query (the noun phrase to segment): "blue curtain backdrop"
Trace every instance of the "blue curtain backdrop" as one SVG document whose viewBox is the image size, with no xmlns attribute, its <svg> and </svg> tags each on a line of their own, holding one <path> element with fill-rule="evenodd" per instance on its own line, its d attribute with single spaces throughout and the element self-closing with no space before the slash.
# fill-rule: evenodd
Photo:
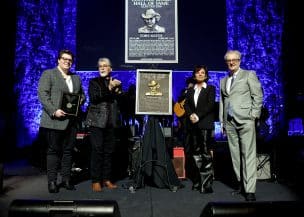
<svg viewBox="0 0 304 217">
<path fill-rule="evenodd" d="M 57 63 L 55 58 L 59 49 L 68 48 L 76 53 L 76 16 L 77 0 L 18 0 L 15 64 L 15 75 L 17 79 L 15 87 L 15 92 L 18 97 L 17 140 L 17 147 L 23 147 L 29 145 L 37 138 L 41 111 L 41 106 L 38 100 L 37 93 L 38 81 L 43 70 L 54 67 Z M 228 49 L 239 49 L 243 55 L 242 68 L 256 70 L 263 86 L 265 96 L 264 104 L 271 116 L 266 120 L 270 127 L 269 134 L 274 136 L 278 133 L 284 118 L 284 97 L 282 83 L 282 71 L 281 62 L 282 44 L 281 46 L 283 28 L 284 12 L 278 0 L 226 0 L 227 16 Z M 185 83 L 185 79 L 192 73 L 188 71 L 179 72 L 173 71 L 173 95 L 175 101 Z M 135 84 L 136 75 L 135 71 L 115 71 L 123 81 L 125 91 L 130 84 Z M 87 90 L 88 79 L 96 75 L 96 72 L 77 71 L 83 81 L 85 90 Z M 211 82 L 218 87 L 220 78 L 226 73 L 211 71 Z"/>
<path fill-rule="evenodd" d="M 250 0 L 246 1 L 238 0 L 226 0 L 227 10 L 228 49 L 239 49 L 243 55 L 241 67 L 256 70 L 257 74 L 262 82 L 264 93 L 264 104 L 269 112 L 270 116 L 267 121 L 270 127 L 270 134 L 274 136 L 278 133 L 282 127 L 284 115 L 284 98 L 282 80 L 282 39 L 284 19 L 284 13 L 282 5 L 282 1 L 270 0 Z"/>
</svg>

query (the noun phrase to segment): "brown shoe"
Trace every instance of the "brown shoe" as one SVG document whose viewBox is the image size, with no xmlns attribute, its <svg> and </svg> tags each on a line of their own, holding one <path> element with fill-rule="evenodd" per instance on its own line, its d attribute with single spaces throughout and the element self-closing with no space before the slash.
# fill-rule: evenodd
<svg viewBox="0 0 304 217">
<path fill-rule="evenodd" d="M 101 192 L 102 190 L 101 184 L 98 182 L 96 183 L 92 183 L 92 190 L 95 192 Z"/>
<path fill-rule="evenodd" d="M 118 186 L 112 183 L 110 183 L 112 182 L 108 180 L 103 182 L 103 186 L 107 187 L 109 189 L 116 189 Z"/>
</svg>

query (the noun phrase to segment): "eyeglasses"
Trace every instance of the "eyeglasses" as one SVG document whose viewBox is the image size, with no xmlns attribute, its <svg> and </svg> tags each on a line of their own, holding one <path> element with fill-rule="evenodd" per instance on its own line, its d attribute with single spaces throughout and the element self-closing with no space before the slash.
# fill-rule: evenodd
<svg viewBox="0 0 304 217">
<path fill-rule="evenodd" d="M 231 63 L 229 62 L 234 63 L 235 63 L 241 60 L 239 59 L 228 59 L 224 61 L 227 63 Z"/>
<path fill-rule="evenodd" d="M 62 57 L 60 58 L 64 61 L 73 62 L 73 60 L 69 58 L 66 58 Z"/>
<path fill-rule="evenodd" d="M 110 67 L 110 65 L 104 64 L 105 65 L 101 65 L 97 66 L 100 68 L 105 67 Z"/>
</svg>

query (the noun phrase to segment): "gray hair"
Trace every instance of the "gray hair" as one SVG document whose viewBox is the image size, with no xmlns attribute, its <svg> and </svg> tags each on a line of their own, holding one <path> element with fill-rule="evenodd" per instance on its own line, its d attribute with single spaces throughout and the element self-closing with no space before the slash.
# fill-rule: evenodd
<svg viewBox="0 0 304 217">
<path fill-rule="evenodd" d="M 240 59 L 241 59 L 241 55 L 240 51 L 236 50 L 229 50 L 225 53 L 224 58 L 225 61 L 227 59 L 227 55 L 232 53 L 237 55 L 239 58 Z"/>
<path fill-rule="evenodd" d="M 101 62 L 106 62 L 111 68 L 112 66 L 110 59 L 105 57 L 101 57 L 103 58 L 99 58 L 97 64 L 97 65 Z"/>
</svg>

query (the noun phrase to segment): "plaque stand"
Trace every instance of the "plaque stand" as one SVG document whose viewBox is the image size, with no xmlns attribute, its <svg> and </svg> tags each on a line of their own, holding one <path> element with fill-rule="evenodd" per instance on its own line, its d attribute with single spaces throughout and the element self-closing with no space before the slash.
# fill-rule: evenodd
<svg viewBox="0 0 304 217">
<path fill-rule="evenodd" d="M 173 192 L 177 191 L 181 184 L 176 173 L 172 162 L 166 148 L 165 142 L 165 138 L 162 132 L 158 118 L 155 116 L 148 116 L 148 120 L 144 125 L 140 157 L 140 163 L 135 174 L 134 180 L 135 184 L 133 187 L 132 191 L 137 190 L 135 189 L 145 185 L 145 178 L 148 177 L 150 178 L 153 184 L 160 188 L 164 188 L 166 187 Z"/>
</svg>

